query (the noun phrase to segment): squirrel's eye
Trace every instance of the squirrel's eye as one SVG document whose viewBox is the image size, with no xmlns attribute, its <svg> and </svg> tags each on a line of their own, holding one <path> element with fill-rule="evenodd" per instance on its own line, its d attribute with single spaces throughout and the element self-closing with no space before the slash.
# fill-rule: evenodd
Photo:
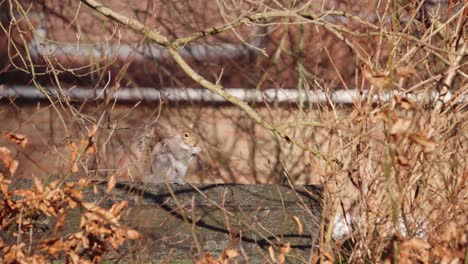
<svg viewBox="0 0 468 264">
<path fill-rule="evenodd" d="M 186 132 L 184 135 L 185 138 L 188 138 L 189 136 L 188 132 L 187 134 Z"/>
</svg>

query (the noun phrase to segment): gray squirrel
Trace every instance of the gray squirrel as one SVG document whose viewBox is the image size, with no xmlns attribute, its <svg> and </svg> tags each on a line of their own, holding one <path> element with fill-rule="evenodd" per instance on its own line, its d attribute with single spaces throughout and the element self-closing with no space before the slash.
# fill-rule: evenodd
<svg viewBox="0 0 468 264">
<path fill-rule="evenodd" d="M 200 153 L 201 149 L 197 144 L 197 138 L 186 130 L 173 128 L 158 122 L 159 123 L 150 124 L 146 126 L 143 133 L 137 143 L 137 147 L 140 153 L 140 163 L 142 167 L 139 181 L 158 183 L 165 182 L 183 184 L 189 166 L 195 159 L 196 155 Z"/>
<path fill-rule="evenodd" d="M 163 139 L 156 144 L 151 153 L 152 160 L 151 161 L 151 173 L 154 178 L 154 182 L 162 182 L 166 181 L 171 183 L 184 184 L 184 180 L 189 166 L 197 154 L 201 152 L 201 148 L 197 146 L 197 142 L 195 138 L 187 132 L 182 133 L 184 134 L 178 133 L 172 137 Z"/>
</svg>

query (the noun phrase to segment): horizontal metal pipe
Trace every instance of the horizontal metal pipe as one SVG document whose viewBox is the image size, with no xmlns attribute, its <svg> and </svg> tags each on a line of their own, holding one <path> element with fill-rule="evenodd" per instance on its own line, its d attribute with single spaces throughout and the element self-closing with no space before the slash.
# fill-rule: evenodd
<svg viewBox="0 0 468 264">
<path fill-rule="evenodd" d="M 95 89 L 84 87 L 75 87 L 71 89 L 61 91 L 57 88 L 53 87 L 44 87 L 45 90 L 52 98 L 57 99 L 65 96 L 70 99 L 76 101 L 93 100 L 104 100 L 107 94 L 119 103 L 125 103 L 141 101 L 158 101 L 208 103 L 228 103 L 225 99 L 205 89 L 193 88 L 164 88 L 160 89 L 148 87 L 138 88 L 119 88 L 116 92 L 111 88 L 101 88 Z M 243 101 L 250 103 L 274 102 L 283 103 L 295 103 L 313 104 L 317 103 L 350 104 L 367 100 L 368 91 L 361 92 L 357 90 L 335 90 L 326 92 L 322 91 L 308 91 L 296 89 L 280 89 L 274 88 L 262 90 L 249 89 L 245 88 L 226 88 L 225 91 Z M 46 96 L 42 93 L 34 86 L 4 85 L 0 85 L 0 98 L 10 98 L 34 100 L 46 99 Z M 424 102 L 429 103 L 439 99 L 439 95 L 436 91 L 430 94 L 405 94 L 397 92 L 385 92 L 387 93 L 374 94 L 371 101 L 375 103 L 379 101 L 386 102 L 398 94 L 409 98 L 416 102 Z M 462 96 L 457 99 L 456 103 L 468 103 L 468 96 Z M 443 98 L 445 103 L 450 101 L 453 96 L 450 92 Z"/>
</svg>

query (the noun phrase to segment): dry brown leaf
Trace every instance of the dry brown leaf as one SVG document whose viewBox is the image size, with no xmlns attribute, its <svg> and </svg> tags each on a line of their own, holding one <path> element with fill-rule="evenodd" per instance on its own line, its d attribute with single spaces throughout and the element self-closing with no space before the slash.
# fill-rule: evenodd
<svg viewBox="0 0 468 264">
<path fill-rule="evenodd" d="M 390 135 L 399 138 L 408 132 L 411 126 L 411 120 L 409 119 L 398 118 L 396 122 L 393 125 L 390 130 Z"/>
<path fill-rule="evenodd" d="M 417 105 L 415 101 L 410 98 L 404 96 L 398 95 L 395 97 L 398 105 L 404 109 L 409 110 L 418 108 L 417 107 Z"/>
<path fill-rule="evenodd" d="M 74 174 L 78 172 L 78 166 L 77 166 L 79 153 L 84 150 L 84 154 L 91 154 L 96 153 L 96 148 L 92 137 L 87 138 L 89 139 L 84 139 L 80 141 L 79 145 L 73 142 L 70 142 L 69 145 L 71 149 L 71 159 L 72 163 L 71 170 Z"/>
<path fill-rule="evenodd" d="M 374 86 L 378 88 L 386 88 L 390 86 L 391 85 L 390 74 L 388 71 L 382 72 L 384 71 L 373 72 L 370 70 L 366 68 L 363 72 L 364 77 Z"/>
<path fill-rule="evenodd" d="M 0 160 L 2 160 L 5 166 L 9 171 L 11 176 L 13 176 L 17 169 L 19 164 L 17 160 L 14 160 L 11 156 L 11 152 L 8 148 L 4 147 L 0 147 Z"/>
<path fill-rule="evenodd" d="M 291 248 L 291 246 L 289 242 L 286 243 L 281 245 L 280 248 L 280 254 L 288 254 L 290 252 Z"/>
<path fill-rule="evenodd" d="M 14 143 L 19 145 L 24 148 L 25 148 L 28 142 L 28 140 L 26 136 L 21 134 L 16 133 L 12 133 L 4 131 L 3 133 L 2 131 L 2 136 L 8 140 Z"/>
<path fill-rule="evenodd" d="M 14 190 L 12 193 L 13 195 L 22 196 L 29 200 L 29 199 L 33 199 L 35 195 L 35 193 L 33 191 L 25 189 L 21 189 L 17 190 Z"/>
<path fill-rule="evenodd" d="M 55 180 L 53 181 L 49 184 L 49 188 L 52 189 L 52 190 L 57 188 L 60 181 L 59 180 Z"/>
<path fill-rule="evenodd" d="M 233 258 L 238 257 L 240 254 L 238 250 L 234 249 L 225 249 L 219 257 L 218 260 L 221 263 L 226 263 L 227 260 Z"/>
<path fill-rule="evenodd" d="M 128 229 L 127 231 L 126 229 L 126 235 L 128 239 L 134 240 L 138 240 L 142 239 L 142 235 L 137 231 L 132 229 Z"/>
<path fill-rule="evenodd" d="M 63 251 L 63 244 L 64 244 L 62 239 L 61 239 L 58 238 L 54 239 L 47 241 L 44 242 L 40 250 L 47 251 L 48 254 L 55 257 L 56 256 L 61 252 Z"/>
<path fill-rule="evenodd" d="M 279 254 L 278 257 L 278 262 L 276 263 L 280 264 L 284 264 L 286 261 L 285 255 L 281 254 Z"/>
<path fill-rule="evenodd" d="M 118 250 L 122 244 L 124 240 L 121 235 L 113 235 L 106 238 L 106 242 L 109 243 L 114 250 Z"/>
<path fill-rule="evenodd" d="M 80 187 L 84 187 L 88 186 L 91 182 L 91 180 L 87 178 L 85 179 L 86 178 L 81 178 L 80 180 L 79 178 L 78 184 Z"/>
<path fill-rule="evenodd" d="M 76 182 L 65 182 L 64 185 L 66 188 L 72 189 L 76 186 Z"/>
<path fill-rule="evenodd" d="M 94 142 L 91 137 L 87 140 L 81 140 L 80 146 L 81 148 L 85 148 L 85 154 L 92 154 L 96 152 L 96 150 Z"/>
<path fill-rule="evenodd" d="M 71 209 L 77 208 L 79 205 L 76 201 L 68 197 L 67 196 L 66 200 L 69 205 Z"/>
<path fill-rule="evenodd" d="M 224 252 L 228 259 L 234 258 L 240 256 L 240 252 L 236 249 L 226 249 Z"/>
<path fill-rule="evenodd" d="M 310 260 L 310 264 L 314 264 L 319 263 L 320 258 L 320 254 L 316 252 L 316 253 L 313 254 Z"/>
<path fill-rule="evenodd" d="M 93 234 L 103 236 L 110 235 L 115 232 L 106 226 L 97 224 L 93 222 L 92 223 L 88 223 L 88 224 L 86 227 L 86 228 L 88 232 Z"/>
<path fill-rule="evenodd" d="M 204 254 L 203 258 L 196 262 L 196 264 L 222 264 L 222 263 L 213 258 L 211 254 L 209 253 L 205 253 L 205 256 Z"/>
<path fill-rule="evenodd" d="M 72 251 L 71 250 L 68 254 L 68 256 L 73 264 L 79 264 L 80 259 L 78 255 Z"/>
<path fill-rule="evenodd" d="M 366 118 L 362 113 L 360 109 L 354 108 L 356 109 L 353 109 L 349 116 L 349 119 L 356 123 L 359 123 L 365 120 Z"/>
<path fill-rule="evenodd" d="M 456 238 L 457 234 L 457 227 L 456 223 L 452 222 L 449 222 L 446 228 L 440 237 L 441 242 L 445 244 L 448 244 L 452 239 Z"/>
<path fill-rule="evenodd" d="M 332 254 L 328 252 L 323 253 L 317 252 L 313 254 L 313 255 L 310 262 L 312 264 L 319 264 L 317 263 L 324 264 L 330 264 L 334 263 L 334 258 Z"/>
<path fill-rule="evenodd" d="M 406 241 L 402 243 L 400 247 L 401 249 L 410 250 L 426 250 L 430 248 L 430 245 L 426 242 L 420 239 L 414 238 L 411 239 Z"/>
<path fill-rule="evenodd" d="M 73 200 L 78 201 L 78 202 L 83 200 L 83 193 L 80 191 L 74 188 L 66 188 L 65 192 L 68 193 Z"/>
<path fill-rule="evenodd" d="M 81 231 L 76 233 L 75 233 L 70 237 L 69 242 L 70 246 L 73 246 L 77 244 L 77 242 L 81 242 L 82 243 L 84 248 L 89 248 L 89 240 L 83 233 L 83 231 Z M 81 226 L 80 227 L 81 229 Z"/>
<path fill-rule="evenodd" d="M 290 245 L 289 241 L 288 243 L 282 244 L 280 247 L 279 251 L 280 251 L 278 255 L 278 263 L 280 264 L 284 264 L 286 260 L 285 255 L 289 253 L 291 248 Z"/>
<path fill-rule="evenodd" d="M 397 75 L 405 78 L 410 77 L 416 73 L 415 69 L 412 67 L 408 65 L 404 65 L 406 66 L 401 66 L 396 68 L 395 70 Z"/>
<path fill-rule="evenodd" d="M 64 223 L 66 218 L 67 214 L 66 212 L 62 212 L 62 213 L 58 219 L 55 225 L 55 231 L 56 233 L 60 231 L 63 226 Z"/>
<path fill-rule="evenodd" d="M 19 244 L 13 245 L 5 249 L 3 249 L 3 257 L 2 261 L 6 263 L 18 263 L 18 262 L 22 263 L 26 263 L 26 257 L 22 251 L 21 249 L 25 246 L 25 243 L 21 243 Z"/>
<path fill-rule="evenodd" d="M 301 221 L 300 223 L 300 219 L 297 216 L 293 215 L 292 217 L 298 228 L 298 234 L 301 235 L 302 235 L 303 231 L 303 227 Z"/>
<path fill-rule="evenodd" d="M 93 126 L 89 132 L 88 135 L 89 138 L 93 137 L 97 131 L 98 128 L 97 125 L 93 125 Z"/>
<path fill-rule="evenodd" d="M 5 182 L 7 181 L 2 180 L 2 183 L 0 183 L 0 190 L 3 195 L 8 196 L 9 194 L 9 186 L 8 182 L 6 185 Z M 0 175 L 2 175 L 1 172 Z"/>
<path fill-rule="evenodd" d="M 34 176 L 34 188 L 37 192 L 42 193 L 44 192 L 44 187 L 42 183 L 38 178 Z"/>
<path fill-rule="evenodd" d="M 114 203 L 110 209 L 109 208 L 109 212 L 113 214 L 116 217 L 120 217 L 122 211 L 128 207 L 128 201 L 124 200 L 125 201 L 121 201 L 118 203 Z"/>
<path fill-rule="evenodd" d="M 414 133 L 409 136 L 410 141 L 419 145 L 423 146 L 425 152 L 432 152 L 436 150 L 436 145 L 435 141 L 429 138 L 426 133 L 422 132 L 418 133 L 420 134 L 416 134 Z"/>
<path fill-rule="evenodd" d="M 45 264 L 49 263 L 45 258 L 45 257 L 41 255 L 37 255 L 35 254 L 29 258 L 31 264 Z"/>
<path fill-rule="evenodd" d="M 78 172 L 77 159 L 76 161 L 79 151 L 78 153 L 78 148 L 76 144 L 73 142 L 72 141 L 69 145 L 71 149 L 71 161 L 72 163 L 71 170 L 73 173 L 77 173 Z"/>
<path fill-rule="evenodd" d="M 83 207 L 87 209 L 88 211 L 99 214 L 102 217 L 107 221 L 115 225 L 119 226 L 118 219 L 110 212 L 93 203 L 85 202 L 86 203 L 82 203 Z"/>
<path fill-rule="evenodd" d="M 409 161 L 406 157 L 402 155 L 398 155 L 397 157 L 398 163 L 402 166 L 407 166 L 409 165 Z"/>
<path fill-rule="evenodd" d="M 272 246 L 270 245 L 268 249 L 268 252 L 271 260 L 275 263 L 277 262 L 276 256 L 274 250 Z"/>
<path fill-rule="evenodd" d="M 46 206 L 44 203 L 44 209 L 41 210 L 46 214 L 46 215 L 51 216 L 57 217 L 57 211 L 55 207 L 51 206 Z"/>
<path fill-rule="evenodd" d="M 115 173 L 113 176 L 112 174 L 109 178 L 106 190 L 106 194 L 109 194 L 114 188 L 116 184 L 116 180 Z"/>
<path fill-rule="evenodd" d="M 411 239 L 403 242 L 399 247 L 399 259 L 401 263 L 414 263 L 417 259 L 419 262 L 417 263 L 429 263 L 428 256 L 428 249 L 431 247 L 428 243 L 416 238 Z"/>
<path fill-rule="evenodd" d="M 325 252 L 323 255 L 322 260 L 324 260 L 320 263 L 327 264 L 327 263 L 331 264 L 335 262 L 333 255 L 329 252 Z"/>
<path fill-rule="evenodd" d="M 378 121 L 382 121 L 387 123 L 390 122 L 391 118 L 393 114 L 393 112 L 389 112 L 389 110 L 387 109 L 380 109 L 375 115 L 375 119 Z"/>
</svg>

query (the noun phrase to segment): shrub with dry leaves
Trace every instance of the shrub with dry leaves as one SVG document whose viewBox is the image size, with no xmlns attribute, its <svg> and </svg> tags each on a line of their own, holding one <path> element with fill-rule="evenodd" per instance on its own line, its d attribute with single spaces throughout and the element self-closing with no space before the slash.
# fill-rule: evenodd
<svg viewBox="0 0 468 264">
<path fill-rule="evenodd" d="M 417 238 L 403 239 L 397 236 L 389 243 L 388 250 L 388 255 L 383 263 L 387 264 L 394 263 L 397 261 L 403 264 L 418 263 L 422 263 L 426 264 L 431 263 L 466 263 L 466 259 L 468 240 L 468 230 L 464 227 L 459 227 L 455 222 L 450 222 L 443 233 L 431 241 L 426 241 Z"/>
<path fill-rule="evenodd" d="M 65 259 L 66 263 L 100 263 L 103 259 L 104 254 L 118 251 L 126 240 L 139 240 L 142 236 L 136 231 L 120 225 L 119 219 L 124 209 L 128 207 L 126 200 L 116 204 L 107 210 L 96 204 L 83 201 L 83 189 L 91 184 L 90 180 L 81 179 L 76 182 L 64 182 L 54 181 L 45 186 L 39 179 L 34 178 L 34 186 L 29 189 L 12 189 L 12 178 L 19 163 L 11 157 L 10 151 L 2 146 L 0 150 L 0 160 L 9 171 L 10 177 L 0 172 L 0 230 L 2 234 L 0 237 L 1 263 L 46 263 L 48 259 Z M 83 211 L 77 232 L 63 235 L 59 232 L 65 224 L 65 219 L 70 210 L 79 208 Z M 37 242 L 34 233 L 40 229 L 43 222 L 55 223 L 52 236 Z"/>
</svg>

